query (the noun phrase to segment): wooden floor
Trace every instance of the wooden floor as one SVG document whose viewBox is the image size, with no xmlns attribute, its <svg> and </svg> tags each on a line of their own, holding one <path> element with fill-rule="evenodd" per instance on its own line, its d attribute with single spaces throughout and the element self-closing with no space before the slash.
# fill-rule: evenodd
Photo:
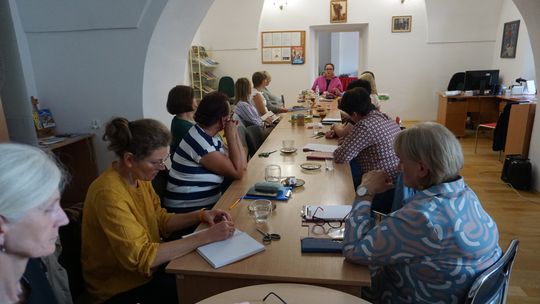
<svg viewBox="0 0 540 304">
<path fill-rule="evenodd" d="M 475 137 L 471 130 L 465 138 L 460 139 L 465 159 L 465 166 L 461 172 L 467 183 L 477 194 L 484 208 L 496 221 L 500 235 L 499 245 L 505 251 L 511 239 L 519 239 L 520 243 L 517 256 L 511 276 L 509 294 L 507 303 L 540 303 L 540 193 L 523 191 L 515 191 L 503 182 L 500 178 L 502 167 L 502 162 L 498 160 L 498 153 L 491 150 L 492 139 L 490 133 L 480 135 L 477 154 L 474 153 Z M 410 126 L 414 122 L 404 123 Z"/>
</svg>

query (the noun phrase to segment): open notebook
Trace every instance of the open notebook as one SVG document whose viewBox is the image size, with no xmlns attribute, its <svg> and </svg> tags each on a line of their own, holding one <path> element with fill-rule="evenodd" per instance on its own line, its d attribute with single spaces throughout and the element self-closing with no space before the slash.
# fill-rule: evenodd
<svg viewBox="0 0 540 304">
<path fill-rule="evenodd" d="M 204 245 L 198 248 L 197 251 L 205 260 L 215 268 L 218 268 L 235 262 L 265 250 L 265 247 L 246 233 L 236 229 L 235 233 L 228 239 Z"/>
<path fill-rule="evenodd" d="M 275 114 L 271 111 L 267 111 L 267 113 L 260 117 L 264 122 L 269 117 L 271 117 L 271 123 L 273 123 L 280 119 L 280 116 Z"/>
</svg>

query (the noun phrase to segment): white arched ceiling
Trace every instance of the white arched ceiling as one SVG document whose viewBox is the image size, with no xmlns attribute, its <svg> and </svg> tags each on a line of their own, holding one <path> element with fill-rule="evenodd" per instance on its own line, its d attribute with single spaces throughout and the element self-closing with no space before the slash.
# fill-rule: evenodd
<svg viewBox="0 0 540 304">
<path fill-rule="evenodd" d="M 168 125 L 170 120 L 170 115 L 166 111 L 165 105 L 168 92 L 175 85 L 188 83 L 184 76 L 185 67 L 191 42 L 200 24 L 214 0 L 200 0 L 196 1 L 176 0 L 169 0 L 162 13 L 156 25 L 149 43 L 144 68 L 143 91 L 143 116 L 147 118 L 155 118 Z"/>
</svg>

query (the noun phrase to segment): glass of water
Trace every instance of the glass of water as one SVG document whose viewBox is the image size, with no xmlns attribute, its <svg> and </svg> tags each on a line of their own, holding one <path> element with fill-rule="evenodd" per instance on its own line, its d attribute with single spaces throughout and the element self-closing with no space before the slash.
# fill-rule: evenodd
<svg viewBox="0 0 540 304">
<path fill-rule="evenodd" d="M 265 169 L 265 181 L 270 182 L 280 182 L 281 176 L 281 168 L 279 165 L 271 164 L 273 165 L 268 165 Z"/>
<path fill-rule="evenodd" d="M 272 209 L 272 202 L 268 200 L 256 200 L 252 202 L 252 207 L 255 217 L 255 221 L 258 223 L 262 223 L 267 221 L 269 216 L 271 215 Z"/>
</svg>

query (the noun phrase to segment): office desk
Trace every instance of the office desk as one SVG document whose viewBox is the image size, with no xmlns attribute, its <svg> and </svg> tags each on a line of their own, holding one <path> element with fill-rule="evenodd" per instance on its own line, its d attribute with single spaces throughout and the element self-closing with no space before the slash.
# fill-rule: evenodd
<svg viewBox="0 0 540 304">
<path fill-rule="evenodd" d="M 537 97 L 533 95 L 505 96 L 447 96 L 442 92 L 438 92 L 439 101 L 437 121 L 444 125 L 458 137 L 464 137 L 467 117 L 469 112 L 475 124 L 484 123 L 497 122 L 500 114 L 507 102 L 524 102 L 517 105 L 513 105 L 510 114 L 506 145 L 505 146 L 505 154 L 520 154 L 527 157 L 528 152 L 533 123 Z"/>
<path fill-rule="evenodd" d="M 246 174 L 242 180 L 235 181 L 223 195 L 214 208 L 226 210 L 239 197 L 245 194 L 249 187 L 258 181 L 263 181 L 265 166 L 271 164 L 281 165 L 282 176 L 294 176 L 305 180 L 306 184 L 294 190 L 291 199 L 286 202 L 276 202 L 277 208 L 266 224 L 255 224 L 254 219 L 246 208 L 251 200 L 242 200 L 231 212 L 237 228 L 249 234 L 261 242 L 261 236 L 254 228 L 259 227 L 266 231 L 280 234 L 282 239 L 267 246 L 265 251 L 238 262 L 214 270 L 206 261 L 195 252 L 171 261 L 167 267 L 167 272 L 176 274 L 180 303 L 194 303 L 210 296 L 229 290 L 250 285 L 272 283 L 302 283 L 322 286 L 342 291 L 359 296 L 361 286 L 368 286 L 371 282 L 367 267 L 348 263 L 340 254 L 301 254 L 300 239 L 309 235 L 309 228 L 302 226 L 300 212 L 302 205 L 310 203 L 325 204 L 351 204 L 354 198 L 354 193 L 349 164 L 335 164 L 335 171 L 324 171 L 324 162 L 321 162 L 322 170 L 308 171 L 302 169 L 298 166 L 306 160 L 305 153 L 301 151 L 303 146 L 308 143 L 316 143 L 337 144 L 336 140 L 318 139 L 312 138 L 313 132 L 303 126 L 291 126 L 289 119 L 291 114 L 286 114 L 257 152 L 279 150 L 283 139 L 295 139 L 296 154 L 273 153 L 267 158 L 254 157 L 250 160 Z"/>
</svg>

